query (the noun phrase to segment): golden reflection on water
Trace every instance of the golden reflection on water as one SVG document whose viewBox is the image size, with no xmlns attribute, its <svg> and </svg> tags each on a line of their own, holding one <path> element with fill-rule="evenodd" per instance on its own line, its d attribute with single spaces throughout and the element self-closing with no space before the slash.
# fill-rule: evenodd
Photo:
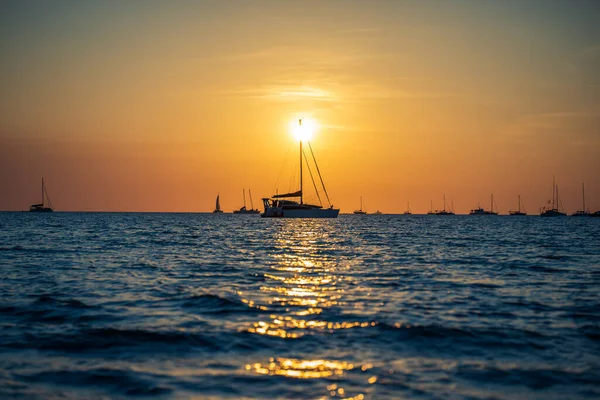
<svg viewBox="0 0 600 400">
<path fill-rule="evenodd" d="M 268 273 L 264 273 L 264 283 L 258 292 L 240 293 L 240 296 L 250 297 L 242 300 L 249 306 L 272 311 L 268 319 L 257 321 L 243 329 L 251 333 L 293 340 L 312 332 L 316 334 L 335 334 L 337 330 L 376 326 L 376 322 L 354 321 L 331 321 L 318 317 L 328 308 L 343 305 L 344 290 L 341 285 L 347 278 L 341 273 L 345 270 L 331 254 L 332 242 L 323 239 L 326 235 L 319 229 L 306 229 L 310 222 L 289 223 L 283 227 L 276 242 L 281 253 L 272 255 L 274 262 Z M 294 379 L 316 379 L 341 377 L 348 371 L 355 369 L 362 373 L 374 367 L 368 363 L 356 366 L 353 363 L 341 360 L 329 360 L 305 354 L 305 359 L 278 357 L 270 358 L 268 363 L 260 362 L 245 365 L 246 371 L 262 375 L 283 376 Z M 348 398 L 345 389 L 336 384 L 326 386 L 326 396 L 362 400 L 365 394 L 358 394 Z M 365 383 L 367 387 L 377 381 L 377 377 L 372 376 Z"/>
<path fill-rule="evenodd" d="M 269 364 L 254 363 L 246 365 L 246 370 L 252 370 L 258 374 L 269 375 L 280 375 L 294 378 L 307 379 L 330 377 L 334 375 L 342 375 L 347 370 L 352 370 L 355 365 L 342 361 L 318 360 L 303 360 L 287 358 L 271 358 Z"/>
</svg>

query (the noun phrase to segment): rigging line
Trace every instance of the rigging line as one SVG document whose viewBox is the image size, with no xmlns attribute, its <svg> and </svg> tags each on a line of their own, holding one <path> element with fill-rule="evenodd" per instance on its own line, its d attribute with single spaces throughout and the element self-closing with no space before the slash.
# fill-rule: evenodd
<svg viewBox="0 0 600 400">
<path fill-rule="evenodd" d="M 284 169 L 287 163 L 291 149 L 291 146 L 289 146 L 287 151 L 286 154 L 285 158 L 278 175 L 277 178 L 275 188 L 275 192 L 278 188 L 279 182 Z"/>
<path fill-rule="evenodd" d="M 309 164 L 307 157 L 305 152 L 303 151 L 304 158 L 307 164 L 307 168 L 309 172 L 310 177 L 314 187 L 317 197 L 321 206 L 322 206 L 322 202 L 314 179 L 313 176 L 312 171 Z"/>
<path fill-rule="evenodd" d="M 309 146 L 310 152 L 311 150 L 311 155 L 314 161 L 318 174 L 319 177 L 328 202 L 331 207 L 332 204 L 330 200 L 326 189 L 321 175 L 320 172 L 316 159 L 313 152 L 312 147 L 309 141 L 307 141 Z"/>
<path fill-rule="evenodd" d="M 298 167 L 295 165 L 294 164 L 293 171 L 293 172 L 289 179 L 288 183 L 287 192 L 291 192 L 295 191 L 298 186 L 299 182 L 300 181 L 296 181 L 296 174 Z"/>
<path fill-rule="evenodd" d="M 50 208 L 54 208 L 52 203 L 51 202 L 50 198 L 47 192 L 47 190 L 44 186 L 44 191 L 47 199 L 50 206 Z"/>
</svg>

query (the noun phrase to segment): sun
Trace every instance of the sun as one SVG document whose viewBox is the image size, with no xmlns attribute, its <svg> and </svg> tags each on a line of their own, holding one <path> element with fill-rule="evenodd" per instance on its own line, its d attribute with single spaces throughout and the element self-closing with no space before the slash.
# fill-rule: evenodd
<svg viewBox="0 0 600 400">
<path fill-rule="evenodd" d="M 316 120 L 312 118 L 308 117 L 309 118 L 300 118 L 289 123 L 290 129 L 296 139 L 300 141 L 307 141 L 311 139 L 318 130 L 319 126 Z"/>
</svg>

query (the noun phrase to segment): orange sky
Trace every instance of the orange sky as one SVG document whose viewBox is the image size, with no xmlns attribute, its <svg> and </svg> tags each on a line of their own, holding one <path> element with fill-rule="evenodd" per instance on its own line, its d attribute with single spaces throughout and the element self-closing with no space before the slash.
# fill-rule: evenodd
<svg viewBox="0 0 600 400">
<path fill-rule="evenodd" d="M 581 182 L 586 182 L 586 201 L 593 212 L 600 207 L 600 4 L 593 1 L 472 2 L 468 1 L 381 2 L 342 1 L 288 2 L 84 2 L 13 2 L 0 5 L 0 80 L 0 210 L 22 210 L 39 200 L 40 179 L 44 175 L 54 207 L 61 211 L 212 211 L 217 192 L 226 212 L 242 206 L 241 188 L 252 189 L 255 207 L 261 197 L 288 190 L 298 146 L 288 129 L 288 122 L 300 116 L 316 118 L 322 128 L 311 142 L 333 203 L 347 213 L 358 207 L 361 194 L 369 211 L 403 212 L 408 201 L 414 213 L 427 212 L 431 199 L 441 209 L 443 192 L 459 214 L 480 204 L 487 208 L 492 191 L 501 213 L 515 207 L 519 192 L 529 212 L 536 212 L 551 195 L 552 178 L 555 174 L 563 203 L 568 212 L 581 208 Z"/>
</svg>

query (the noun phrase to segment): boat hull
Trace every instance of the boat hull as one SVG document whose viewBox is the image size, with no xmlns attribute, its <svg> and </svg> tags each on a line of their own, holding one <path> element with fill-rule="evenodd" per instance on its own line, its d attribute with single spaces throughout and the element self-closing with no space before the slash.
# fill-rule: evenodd
<svg viewBox="0 0 600 400">
<path fill-rule="evenodd" d="M 266 218 L 337 218 L 340 210 L 338 209 L 329 208 L 325 209 L 321 208 L 292 209 L 278 208 L 267 208 L 263 214 L 261 214 L 261 217 Z"/>
<path fill-rule="evenodd" d="M 540 215 L 542 217 L 557 217 L 566 216 L 566 213 L 561 212 L 555 209 L 549 209 L 551 210 L 546 210 L 541 212 Z"/>
<path fill-rule="evenodd" d="M 232 214 L 240 214 L 247 215 L 256 214 L 260 214 L 260 211 L 258 210 L 236 210 L 232 212 L 234 213 Z"/>
<path fill-rule="evenodd" d="M 590 216 L 590 213 L 585 211 L 576 211 L 575 213 L 571 214 L 571 216 L 576 217 L 586 217 Z"/>
<path fill-rule="evenodd" d="M 35 208 L 30 208 L 29 212 L 53 212 L 53 210 L 52 208 L 44 207 L 37 207 Z"/>
</svg>

